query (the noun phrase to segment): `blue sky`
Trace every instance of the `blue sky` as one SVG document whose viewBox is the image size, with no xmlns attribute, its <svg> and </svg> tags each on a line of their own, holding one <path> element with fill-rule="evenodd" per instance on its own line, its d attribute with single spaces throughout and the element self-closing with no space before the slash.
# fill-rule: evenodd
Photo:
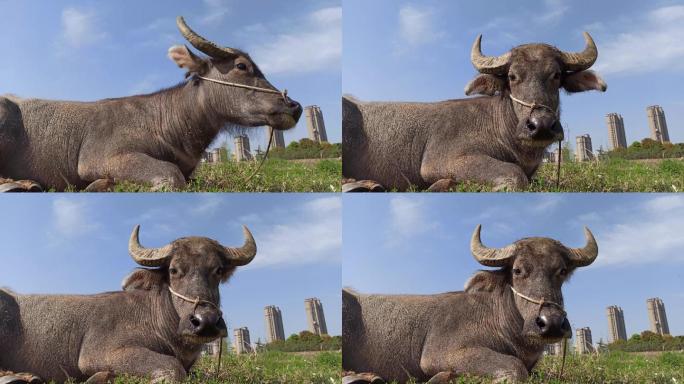
<svg viewBox="0 0 684 384">
<path fill-rule="evenodd" d="M 666 115 L 671 142 L 684 142 L 684 97 L 680 89 L 684 81 L 684 2 L 675 0 L 635 1 L 588 1 L 536 0 L 513 2 L 494 0 L 472 1 L 441 1 L 345 0 L 343 4 L 343 92 L 368 100 L 433 101 L 465 97 L 463 89 L 476 73 L 469 60 L 472 43 L 479 33 L 483 34 L 482 50 L 485 54 L 498 55 L 517 45 L 533 42 L 546 42 L 568 51 L 579 51 L 585 46 L 581 31 L 590 31 L 597 44 L 600 56 L 594 67 L 609 85 L 606 93 L 590 92 L 562 96 L 562 122 L 574 145 L 575 137 L 587 133 L 591 135 L 594 148 L 608 148 L 605 114 L 615 112 L 622 114 L 628 143 L 648 137 L 649 133 L 645 109 L 652 104 L 662 105 Z"/>
<path fill-rule="evenodd" d="M 241 225 L 245 224 L 250 228 L 257 242 L 258 252 L 254 261 L 246 267 L 239 268 L 230 280 L 221 287 L 223 309 L 229 328 L 248 326 L 253 342 L 260 338 L 265 342 L 264 306 L 277 305 L 282 311 L 285 331 L 287 335 L 307 329 L 304 300 L 309 297 L 318 297 L 322 301 L 329 332 L 336 335 L 341 333 L 340 271 L 341 265 L 341 199 L 337 196 L 314 194 L 173 194 L 160 195 L 144 194 L 114 194 L 91 196 L 70 194 L 61 196 L 4 196 L 0 201 L 0 211 L 3 215 L 0 231 L 1 252 L 0 287 L 7 287 L 19 293 L 66 293 L 83 294 L 120 290 L 122 279 L 137 267 L 128 254 L 127 242 L 134 225 L 141 224 L 140 240 L 143 245 L 150 247 L 161 246 L 180 237 L 194 235 L 210 237 L 228 246 L 243 244 Z"/>
<path fill-rule="evenodd" d="M 555 238 L 570 247 L 582 247 L 585 241 L 582 228 L 585 224 L 593 231 L 599 245 L 599 256 L 592 265 L 577 270 L 563 288 L 566 307 L 573 329 L 590 326 L 594 342 L 608 341 L 608 325 L 605 311 L 610 304 L 623 307 L 628 335 L 649 329 L 646 300 L 651 297 L 660 297 L 664 301 L 671 334 L 684 335 L 684 238 L 681 231 L 684 226 L 684 196 L 645 194 L 472 194 L 438 195 L 403 194 L 398 195 L 345 195 L 343 201 L 343 285 L 368 293 L 435 293 L 462 289 L 465 282 L 476 270 L 487 269 L 476 262 L 469 251 L 470 237 L 477 224 L 483 224 L 482 239 L 487 246 L 500 247 L 524 237 L 539 236 Z"/>
<path fill-rule="evenodd" d="M 275 87 L 288 89 L 289 95 L 304 105 L 318 104 L 323 112 L 329 140 L 336 143 L 341 140 L 340 96 L 341 10 L 340 0 L 319 0 L 288 2 L 269 0 L 250 2 L 227 0 L 184 1 L 174 0 L 96 2 L 76 0 L 40 2 L 34 1 L 0 1 L 4 21 L 0 27 L 0 44 L 6 54 L 0 65 L 0 94 L 10 93 L 25 97 L 76 100 L 94 100 L 155 91 L 181 82 L 185 74 L 167 56 L 167 49 L 173 45 L 187 43 L 176 29 L 175 16 L 183 15 L 190 26 L 199 33 L 221 45 L 247 50 Z M 308 136 L 303 117 L 297 127 L 284 133 L 287 143 Z M 265 147 L 267 136 L 265 127 L 251 131 L 251 148 Z M 224 142 L 224 135 L 216 144 Z"/>
</svg>

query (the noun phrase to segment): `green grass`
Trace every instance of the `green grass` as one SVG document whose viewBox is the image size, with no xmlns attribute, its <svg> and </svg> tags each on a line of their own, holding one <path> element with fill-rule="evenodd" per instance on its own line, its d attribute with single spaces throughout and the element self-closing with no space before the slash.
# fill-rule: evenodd
<svg viewBox="0 0 684 384">
<path fill-rule="evenodd" d="M 179 191 L 188 192 L 340 192 L 341 160 L 335 159 L 312 160 L 303 162 L 278 159 L 267 159 L 258 173 L 248 180 L 258 167 L 257 162 L 227 162 L 216 164 L 200 164 L 194 175 L 185 188 Z M 152 189 L 148 186 L 123 181 L 115 186 L 115 192 L 146 192 Z"/>
<path fill-rule="evenodd" d="M 204 358 L 197 363 L 185 383 L 190 384 L 286 384 L 335 384 L 341 382 L 340 374 L 341 370 L 341 352 L 316 352 L 301 354 L 269 351 L 257 354 L 241 355 L 228 354 L 223 356 L 221 371 L 217 378 L 215 374 L 215 360 L 211 358 Z M 147 384 L 150 380 L 126 377 L 116 379 L 115 384 Z"/>
<path fill-rule="evenodd" d="M 536 384 L 562 384 L 569 383 L 596 384 L 634 384 L 638 383 L 659 384 L 680 384 L 684 382 L 684 354 L 679 352 L 668 352 L 652 355 L 630 354 L 623 352 L 612 352 L 607 354 L 595 355 L 567 355 L 563 378 L 559 381 L 558 376 L 561 360 L 560 356 L 545 356 L 525 383 Z M 483 384 L 492 383 L 491 379 L 471 377 L 462 377 L 451 381 L 452 384 Z"/>
<path fill-rule="evenodd" d="M 679 192 L 684 190 L 684 161 L 676 159 L 657 160 L 644 162 L 619 159 L 613 159 L 597 162 L 566 162 L 562 164 L 560 178 L 560 186 L 556 187 L 556 165 L 547 163 L 542 165 L 525 191 L 530 192 Z M 451 191 L 468 192 L 477 192 L 492 191 L 491 187 L 473 183 L 464 183 L 453 187 Z"/>
</svg>

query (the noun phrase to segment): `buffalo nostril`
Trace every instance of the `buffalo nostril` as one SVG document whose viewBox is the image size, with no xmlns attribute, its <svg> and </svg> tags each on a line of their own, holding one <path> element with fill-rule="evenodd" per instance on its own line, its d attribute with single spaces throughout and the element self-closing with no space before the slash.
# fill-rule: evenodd
<svg viewBox="0 0 684 384">
<path fill-rule="evenodd" d="M 528 120 L 526 124 L 526 127 L 531 131 L 535 131 L 537 128 L 536 124 L 530 120 Z"/>
<path fill-rule="evenodd" d="M 536 324 L 539 328 L 543 330 L 545 329 L 547 325 L 546 321 L 542 318 L 541 317 L 537 317 L 535 321 Z"/>
<path fill-rule="evenodd" d="M 190 317 L 190 321 L 193 326 L 197 328 L 200 327 L 201 324 L 201 320 L 196 317 L 197 316 L 191 315 Z"/>
</svg>

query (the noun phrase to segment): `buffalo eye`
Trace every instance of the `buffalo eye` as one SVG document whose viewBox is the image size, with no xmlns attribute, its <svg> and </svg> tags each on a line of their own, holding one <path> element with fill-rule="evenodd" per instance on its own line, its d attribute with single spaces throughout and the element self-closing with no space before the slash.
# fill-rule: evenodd
<svg viewBox="0 0 684 384">
<path fill-rule="evenodd" d="M 179 271 L 175 268 L 170 268 L 169 271 L 171 275 L 176 275 L 178 272 Z"/>
<path fill-rule="evenodd" d="M 553 76 L 554 81 L 555 80 L 559 80 L 561 76 L 560 72 L 555 72 Z"/>
<path fill-rule="evenodd" d="M 521 269 L 517 268 L 514 268 L 513 271 L 513 273 L 517 276 L 521 275 L 522 272 Z"/>
<path fill-rule="evenodd" d="M 560 268 L 559 275 L 562 276 L 566 276 L 567 274 L 567 269 L 563 268 L 561 270 Z"/>
<path fill-rule="evenodd" d="M 225 270 L 221 267 L 218 267 L 215 272 L 218 275 L 222 275 L 224 271 Z"/>
<path fill-rule="evenodd" d="M 517 80 L 517 76 L 516 75 L 511 73 L 511 74 L 508 75 L 509 80 L 512 82 L 516 81 Z"/>
<path fill-rule="evenodd" d="M 240 70 L 245 71 L 247 70 L 247 68 L 246 64 L 242 63 L 238 63 L 237 65 L 236 63 L 236 68 Z"/>
</svg>

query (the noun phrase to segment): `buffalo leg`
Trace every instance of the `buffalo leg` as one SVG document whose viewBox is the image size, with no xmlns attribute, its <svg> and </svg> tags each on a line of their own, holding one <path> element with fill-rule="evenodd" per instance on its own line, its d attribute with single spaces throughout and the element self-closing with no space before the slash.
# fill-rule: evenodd
<svg viewBox="0 0 684 384">
<path fill-rule="evenodd" d="M 421 368 L 426 375 L 432 377 L 437 376 L 435 383 L 439 383 L 442 378 L 446 378 L 450 379 L 457 375 L 470 374 L 482 376 L 492 376 L 498 382 L 508 381 L 509 382 L 520 382 L 526 380 L 528 376 L 528 371 L 522 361 L 515 357 L 509 355 L 501 354 L 490 349 L 481 347 L 475 347 L 471 348 L 466 348 L 450 353 L 445 353 L 441 351 L 439 353 L 423 355 L 420 364 Z"/>
<path fill-rule="evenodd" d="M 173 357 L 157 353 L 144 348 L 127 348 L 123 349 L 119 349 L 109 355 L 101 356 L 82 356 L 79 362 L 79 368 L 84 375 L 95 377 L 96 380 L 103 378 L 109 380 L 114 376 L 122 375 L 126 374 L 139 377 L 150 378 L 153 383 L 160 383 L 164 381 L 171 383 L 182 382 L 186 377 L 186 371 L 179 361 Z M 92 381 L 99 384 L 102 381 Z"/>
<path fill-rule="evenodd" d="M 117 182 L 126 180 L 141 183 L 152 183 L 153 189 L 158 190 L 163 188 L 180 189 L 185 186 L 186 181 L 181 171 L 175 164 L 168 162 L 159 160 L 142 153 L 130 153 L 115 156 L 102 161 L 90 159 L 90 161 L 84 161 L 79 164 L 78 172 L 80 177 L 84 180 L 94 182 L 100 179 L 112 179 Z"/>
<path fill-rule="evenodd" d="M 504 162 L 484 155 L 475 155 L 473 156 L 464 156 L 453 159 L 435 159 L 425 158 L 421 166 L 421 176 L 426 183 L 438 187 L 448 185 L 443 179 L 450 179 L 456 182 L 473 182 L 491 184 L 496 191 L 505 190 L 513 191 L 524 189 L 529 183 L 528 178 L 520 167 L 512 163 Z"/>
</svg>

